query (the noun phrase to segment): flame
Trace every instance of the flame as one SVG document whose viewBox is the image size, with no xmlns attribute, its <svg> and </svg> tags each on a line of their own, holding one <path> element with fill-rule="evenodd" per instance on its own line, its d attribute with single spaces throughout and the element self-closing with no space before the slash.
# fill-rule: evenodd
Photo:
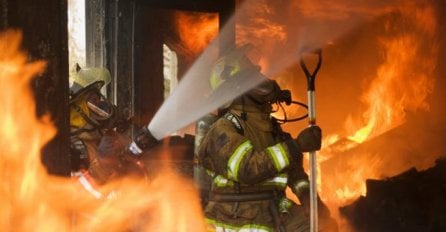
<svg viewBox="0 0 446 232">
<path fill-rule="evenodd" d="M 184 45 L 186 50 L 195 54 L 202 52 L 216 36 L 218 33 L 218 15 L 210 13 L 192 13 L 178 12 L 175 14 L 176 20 L 176 25 L 179 36 L 181 41 Z"/>
<path fill-rule="evenodd" d="M 414 67 L 419 61 L 417 54 L 417 49 L 419 46 L 417 43 L 417 38 L 411 35 L 404 35 L 396 38 L 386 39 L 382 40 L 383 47 L 386 51 L 386 61 L 377 71 L 377 77 L 373 79 L 368 92 L 364 96 L 364 101 L 369 105 L 369 109 L 363 114 L 367 121 L 366 125 L 350 136 L 348 138 L 359 143 L 361 143 L 371 136 L 383 133 L 405 122 L 406 110 L 429 109 L 425 101 L 428 94 L 432 91 L 433 85 L 433 79 L 429 78 L 425 75 L 416 76 L 409 73 L 408 67 Z"/>
<path fill-rule="evenodd" d="M 179 176 L 167 168 L 149 183 L 139 179 L 123 178 L 96 189 L 106 197 L 98 199 L 83 189 L 78 181 L 70 178 L 50 176 L 40 161 L 40 150 L 57 132 L 48 115 L 41 118 L 35 118 L 35 104 L 30 87 L 30 81 L 36 75 L 43 72 L 46 63 L 41 61 L 28 63 L 26 54 L 19 51 L 21 33 L 17 31 L 8 31 L 0 35 L 0 82 L 4 89 L 0 93 L 1 108 L 0 121 L 0 196 L 0 224 L 3 231 L 122 231 L 132 229 L 140 231 L 205 231 L 203 218 L 197 192 L 191 181 Z"/>
<path fill-rule="evenodd" d="M 274 16 L 278 14 L 273 8 L 269 6 L 270 2 L 264 1 L 247 1 L 237 12 L 235 16 L 236 22 L 236 45 L 251 44 L 263 54 L 268 54 L 277 47 L 279 43 L 284 43 L 288 37 L 285 25 L 282 24 L 274 20 Z M 266 57 L 260 57 L 257 63 L 261 68 L 263 72 L 269 69 L 270 65 Z"/>
<path fill-rule="evenodd" d="M 329 170 L 322 170 L 329 174 L 335 171 L 336 175 L 325 175 L 323 196 L 327 199 L 340 205 L 366 194 L 365 179 L 383 178 L 385 171 L 389 174 L 390 167 L 382 156 L 388 154 L 357 154 L 353 157 L 340 158 L 335 156 L 349 150 L 406 122 L 407 113 L 419 110 L 428 110 L 429 106 L 427 102 L 428 96 L 432 92 L 434 84 L 433 74 L 437 57 L 437 46 L 434 39 L 436 30 L 435 16 L 432 6 L 409 4 L 399 9 L 403 20 L 409 21 L 413 31 L 406 30 L 394 31 L 397 27 L 389 22 L 385 25 L 389 33 L 377 39 L 384 54 L 382 64 L 377 67 L 376 76 L 369 78 L 370 82 L 362 97 L 362 101 L 367 107 L 362 116 L 356 119 L 350 115 L 345 124 L 345 129 L 349 135 L 341 142 L 342 135 L 329 135 L 330 141 L 326 143 L 321 152 L 323 156 L 338 158 L 337 161 L 325 160 L 328 166 L 343 166 L 343 171 L 334 167 Z M 391 171 L 396 174 L 416 164 L 407 162 L 403 165 L 391 164 L 392 167 L 399 166 Z"/>
<path fill-rule="evenodd" d="M 351 115 L 344 119 L 344 126 L 329 134 L 324 134 L 321 151 L 317 152 L 318 162 L 318 188 L 321 198 L 328 204 L 338 221 L 342 221 L 338 214 L 338 208 L 366 194 L 366 179 L 381 179 L 392 174 L 395 175 L 425 161 L 398 157 L 399 160 L 388 158 L 392 155 L 384 152 L 386 146 L 392 146 L 392 140 L 383 146 L 382 153 L 356 149 L 360 145 L 389 131 L 403 125 L 408 119 L 409 114 L 429 111 L 428 101 L 434 85 L 435 66 L 438 58 L 437 29 L 437 18 L 434 6 L 422 1 L 411 2 L 383 8 L 375 12 L 367 12 L 367 8 L 358 4 L 356 10 L 349 6 L 340 12 L 361 12 L 375 16 L 379 15 L 372 24 L 361 25 L 361 27 L 371 27 L 362 30 L 372 32 L 373 37 L 366 37 L 376 45 L 377 61 L 363 64 L 348 60 L 352 66 L 361 65 L 372 67 L 370 75 L 355 77 L 362 81 L 361 101 L 359 106 L 353 105 Z M 337 52 L 341 49 L 351 50 L 347 42 L 343 48 L 341 43 L 336 41 L 327 48 L 323 48 L 324 60 L 319 76 L 318 84 L 331 86 L 325 90 L 340 91 L 336 81 L 347 78 L 339 75 L 335 71 L 326 77 L 326 62 L 330 69 L 336 70 L 336 62 L 328 59 L 336 59 L 332 52 Z M 294 100 L 302 101 L 306 96 L 303 92 L 305 85 L 304 78 L 295 74 L 298 67 L 292 66 L 293 70 L 287 70 L 274 77 L 282 88 L 292 90 Z M 318 1 L 305 1 L 298 6 L 324 22 L 338 18 L 329 11 L 323 10 L 337 8 L 318 5 Z M 305 119 L 303 123 L 284 126 L 285 130 L 296 133 L 306 126 Z M 288 115 L 303 115 L 292 107 L 287 110 Z M 347 102 L 336 102 L 336 99 L 330 99 L 328 104 L 352 104 Z M 363 57 L 375 55 L 364 52 Z M 325 111 L 320 114 L 330 114 L 332 111 Z M 345 18 L 345 14 L 339 14 L 339 18 Z M 328 105 L 323 105 L 319 108 L 323 110 Z M 326 121 L 321 123 L 323 131 Z M 279 112 L 274 115 L 283 118 Z M 317 91 L 319 100 L 322 93 Z M 289 6 L 290 12 L 296 8 Z M 329 110 L 338 109 L 328 106 Z M 353 110 L 361 113 L 356 115 Z M 320 12 L 314 15 L 313 11 Z M 340 123 L 332 121 L 332 124 Z"/>
</svg>

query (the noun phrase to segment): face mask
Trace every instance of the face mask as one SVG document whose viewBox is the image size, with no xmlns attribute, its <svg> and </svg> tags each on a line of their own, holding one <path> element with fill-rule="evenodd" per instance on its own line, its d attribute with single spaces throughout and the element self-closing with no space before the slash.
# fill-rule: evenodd
<svg viewBox="0 0 446 232">
<path fill-rule="evenodd" d="M 282 91 L 275 80 L 267 80 L 254 88 L 247 93 L 247 97 L 251 100 L 257 104 L 261 105 L 266 104 L 272 104 L 278 102 L 282 93 Z"/>
<path fill-rule="evenodd" d="M 89 93 L 88 92 L 85 98 L 86 104 L 90 112 L 90 117 L 92 117 L 92 119 L 102 121 L 106 120 L 110 118 L 113 112 L 112 111 L 112 107 L 108 100 L 101 94 L 97 91 L 93 91 Z"/>
<path fill-rule="evenodd" d="M 104 127 L 112 116 L 114 112 L 114 108 L 110 102 L 96 89 L 93 89 L 89 91 L 84 93 L 75 100 L 74 102 L 70 103 L 70 124 L 72 127 L 88 129 L 90 130 L 94 128 L 99 129 Z"/>
</svg>

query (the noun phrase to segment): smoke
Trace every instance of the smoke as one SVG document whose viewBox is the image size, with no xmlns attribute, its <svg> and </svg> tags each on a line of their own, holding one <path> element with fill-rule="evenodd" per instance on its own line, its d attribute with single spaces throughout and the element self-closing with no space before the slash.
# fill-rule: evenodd
<svg viewBox="0 0 446 232">
<path fill-rule="evenodd" d="M 221 29 L 218 36 L 206 49 L 181 79 L 178 87 L 173 93 L 163 104 L 150 123 L 149 129 L 157 138 L 161 138 L 172 132 L 185 126 L 242 94 L 262 81 L 261 79 L 247 81 L 241 80 L 235 88 L 229 89 L 224 93 L 219 93 L 219 97 L 213 95 L 209 85 L 209 78 L 212 66 L 220 54 L 232 47 L 231 25 L 236 24 L 236 40 L 237 45 L 249 43 L 255 46 L 261 57 L 259 61 L 262 73 L 268 76 L 273 77 L 297 62 L 300 58 L 302 49 L 323 47 L 362 23 L 388 10 L 390 4 L 377 2 L 360 5 L 351 3 L 347 1 L 335 1 L 329 4 L 324 1 L 303 1 L 302 4 L 297 4 L 293 1 L 259 1 L 247 0 L 237 7 L 235 14 L 228 21 L 226 26 Z M 333 7 L 339 10 L 337 14 L 332 11 Z"/>
<path fill-rule="evenodd" d="M 328 1 L 319 0 L 313 1 L 306 0 L 302 1 L 295 1 L 283 0 L 271 2 L 272 1 L 261 0 L 263 1 L 245 1 L 236 15 L 238 24 L 237 33 L 237 42 L 241 43 L 246 42 L 253 43 L 261 52 L 264 56 L 264 62 L 267 66 L 264 71 L 267 76 L 274 76 L 299 60 L 302 50 L 309 49 L 323 48 L 332 43 L 353 29 L 377 17 L 390 11 L 394 6 L 393 1 L 360 1 L 362 2 L 344 0 Z"/>
</svg>

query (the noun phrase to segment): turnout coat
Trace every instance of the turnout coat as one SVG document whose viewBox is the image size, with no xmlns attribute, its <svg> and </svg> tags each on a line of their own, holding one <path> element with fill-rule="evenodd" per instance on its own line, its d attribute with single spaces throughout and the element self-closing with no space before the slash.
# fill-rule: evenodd
<svg viewBox="0 0 446 232">
<path fill-rule="evenodd" d="M 198 161 L 212 177 L 210 199 L 205 208 L 206 221 L 210 231 L 309 231 L 309 218 L 304 214 L 301 206 L 286 197 L 285 190 L 288 186 L 297 197 L 301 196 L 304 189 L 308 189 L 308 177 L 303 168 L 303 156 L 288 133 L 285 133 L 267 111 L 246 105 L 241 107 L 234 106 L 222 117 L 213 124 L 201 142 L 198 151 Z M 245 120 L 240 117 L 243 111 L 247 116 Z"/>
</svg>

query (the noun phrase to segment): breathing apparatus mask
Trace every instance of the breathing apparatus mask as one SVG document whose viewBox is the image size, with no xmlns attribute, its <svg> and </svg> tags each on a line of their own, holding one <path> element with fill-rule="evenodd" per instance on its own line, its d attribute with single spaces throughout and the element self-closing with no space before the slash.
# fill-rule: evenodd
<svg viewBox="0 0 446 232">
<path fill-rule="evenodd" d="M 218 88 L 231 88 L 236 86 L 237 81 L 250 81 L 250 80 L 258 82 L 261 80 L 260 84 L 251 89 L 239 97 L 221 107 L 220 110 L 224 111 L 232 105 L 241 105 L 242 109 L 242 119 L 246 120 L 247 116 L 244 107 L 254 107 L 262 110 L 269 114 L 279 111 L 278 109 L 274 110 L 271 106 L 275 104 L 283 111 L 284 119 L 277 119 L 278 122 L 283 123 L 301 120 L 307 117 L 309 115 L 305 115 L 297 118 L 288 119 L 283 104 L 284 102 L 287 106 L 295 104 L 308 109 L 307 105 L 297 101 L 293 101 L 290 90 L 282 90 L 276 81 L 270 79 L 262 74 L 259 66 L 253 64 L 253 59 L 245 55 L 253 46 L 245 45 L 240 48 L 235 49 L 224 56 L 217 61 L 212 71 L 210 80 L 211 88 L 214 90 L 218 90 Z M 226 85 L 232 86 L 230 87 L 224 85 Z"/>
<path fill-rule="evenodd" d="M 110 126 L 112 119 L 115 114 L 116 108 L 101 92 L 101 88 L 109 83 L 111 79 L 109 71 L 104 68 L 87 68 L 81 69 L 77 67 L 70 77 L 72 84 L 70 87 L 70 100 L 69 104 L 70 114 L 70 125 L 72 129 L 72 134 L 79 134 L 83 132 L 91 133 L 96 132 L 102 134 L 101 130 Z"/>
<path fill-rule="evenodd" d="M 269 109 L 268 114 L 274 113 L 280 110 L 283 112 L 284 119 L 276 119 L 279 123 L 283 123 L 297 121 L 301 120 L 307 117 L 307 114 L 296 118 L 288 119 L 286 111 L 283 105 L 284 104 L 288 106 L 294 104 L 298 105 L 307 109 L 308 107 L 303 103 L 297 101 L 293 101 L 292 98 L 291 91 L 286 89 L 281 89 L 275 80 L 268 79 L 263 82 L 246 93 L 234 101 L 235 102 L 242 105 L 242 109 L 246 105 L 253 105 L 259 108 L 265 109 Z M 273 109 L 273 105 L 277 105 L 277 109 Z M 244 117 L 242 114 L 242 118 Z"/>
</svg>

